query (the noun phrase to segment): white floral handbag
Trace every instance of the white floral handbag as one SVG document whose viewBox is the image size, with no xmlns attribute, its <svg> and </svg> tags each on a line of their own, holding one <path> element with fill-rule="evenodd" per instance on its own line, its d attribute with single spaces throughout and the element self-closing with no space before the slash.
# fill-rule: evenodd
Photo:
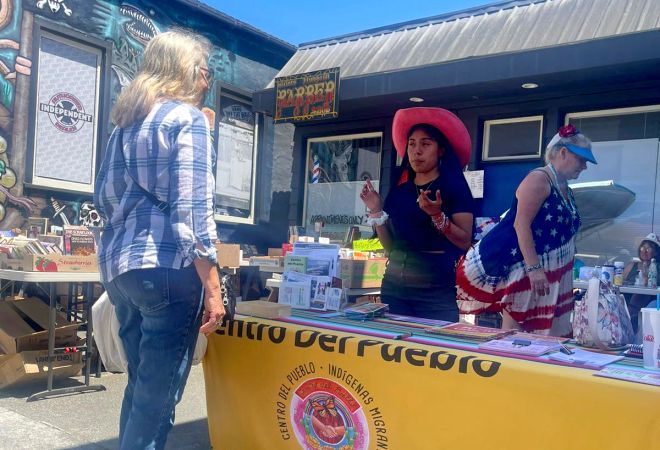
<svg viewBox="0 0 660 450">
<path fill-rule="evenodd" d="M 583 300 L 575 303 L 573 322 L 573 331 L 574 337 L 578 344 L 589 347 L 596 347 L 605 350 L 623 346 L 632 343 L 634 339 L 634 334 L 630 318 L 624 297 L 616 290 L 596 278 L 592 278 Z"/>
</svg>

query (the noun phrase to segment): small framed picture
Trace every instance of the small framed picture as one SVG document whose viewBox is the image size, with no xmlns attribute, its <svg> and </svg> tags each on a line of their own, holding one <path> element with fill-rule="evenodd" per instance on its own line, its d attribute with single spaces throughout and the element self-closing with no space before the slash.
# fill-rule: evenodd
<svg viewBox="0 0 660 450">
<path fill-rule="evenodd" d="M 27 232 L 28 237 L 33 238 L 38 238 L 39 235 L 47 234 L 48 228 L 48 218 L 34 217 L 28 217 Z"/>
</svg>

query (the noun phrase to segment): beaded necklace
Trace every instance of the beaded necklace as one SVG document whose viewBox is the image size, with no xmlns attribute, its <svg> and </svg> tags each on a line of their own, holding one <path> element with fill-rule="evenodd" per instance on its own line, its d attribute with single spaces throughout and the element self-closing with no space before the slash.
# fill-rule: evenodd
<svg viewBox="0 0 660 450">
<path fill-rule="evenodd" d="M 549 163 L 548 166 L 553 176 L 555 183 L 555 185 L 559 191 L 561 199 L 564 203 L 568 205 L 570 209 L 573 214 L 577 213 L 577 209 L 575 205 L 574 206 L 574 201 L 567 184 L 566 183 L 567 189 L 567 194 L 565 198 L 563 194 L 558 180 L 558 176 L 557 172 L 552 163 Z"/>
</svg>

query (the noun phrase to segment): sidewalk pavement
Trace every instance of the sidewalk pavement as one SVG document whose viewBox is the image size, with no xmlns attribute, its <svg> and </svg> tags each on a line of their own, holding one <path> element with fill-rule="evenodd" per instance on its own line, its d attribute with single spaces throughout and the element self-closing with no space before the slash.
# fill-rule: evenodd
<svg viewBox="0 0 660 450">
<path fill-rule="evenodd" d="M 101 378 L 91 377 L 91 384 L 103 384 L 107 391 L 78 393 L 29 402 L 25 400 L 31 394 L 45 389 L 45 382 L 11 389 L 0 390 L 0 450 L 113 450 L 117 448 L 118 427 L 120 407 L 127 375 L 104 373 Z M 208 430 L 204 380 L 202 366 L 198 365 L 192 368 L 181 403 L 177 406 L 175 426 L 168 436 L 167 450 L 203 450 L 210 449 Z M 82 377 L 54 381 L 54 388 L 80 385 L 85 381 Z"/>
</svg>

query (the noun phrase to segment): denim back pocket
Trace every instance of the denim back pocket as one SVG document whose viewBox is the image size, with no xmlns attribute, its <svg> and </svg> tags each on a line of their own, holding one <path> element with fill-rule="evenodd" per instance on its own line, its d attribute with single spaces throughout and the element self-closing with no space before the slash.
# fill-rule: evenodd
<svg viewBox="0 0 660 450">
<path fill-rule="evenodd" d="M 133 275 L 128 279 L 124 285 L 126 297 L 143 313 L 150 313 L 166 307 L 170 304 L 169 279 L 169 269 L 158 268 L 152 269 L 143 269 L 127 272 Z"/>
</svg>

